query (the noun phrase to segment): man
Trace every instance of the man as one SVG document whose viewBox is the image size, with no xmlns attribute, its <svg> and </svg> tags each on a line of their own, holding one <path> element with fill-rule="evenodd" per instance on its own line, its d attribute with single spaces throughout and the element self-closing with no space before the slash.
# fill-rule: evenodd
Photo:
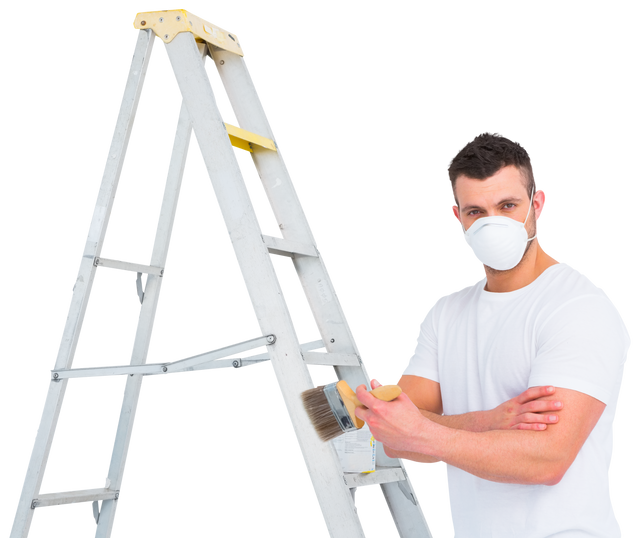
<svg viewBox="0 0 640 538">
<path fill-rule="evenodd" d="M 543 191 L 536 191 L 529 156 L 520 145 L 498 135 L 482 134 L 466 146 L 452 161 L 449 171 L 456 203 L 452 210 L 462 226 L 467 241 L 485 267 L 486 278 L 473 286 L 439 300 L 422 323 L 416 351 L 399 383 L 405 392 L 395 402 L 379 402 L 359 386 L 357 396 L 367 408 L 358 408 L 356 414 L 367 422 L 375 438 L 384 444 L 387 455 L 423 462 L 445 461 L 448 465 L 450 498 L 456 538 L 620 537 L 620 532 L 609 500 L 608 475 L 612 444 L 612 425 L 629 339 L 623 323 L 607 296 L 578 272 L 546 255 L 538 241 L 535 229 L 546 199 Z"/>
</svg>

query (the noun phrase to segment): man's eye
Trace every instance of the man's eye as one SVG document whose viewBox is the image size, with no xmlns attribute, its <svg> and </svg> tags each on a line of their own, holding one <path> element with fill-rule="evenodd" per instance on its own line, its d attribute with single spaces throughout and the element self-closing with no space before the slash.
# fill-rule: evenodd
<svg viewBox="0 0 640 538">
<path fill-rule="evenodd" d="M 473 210 L 469 212 L 468 215 L 472 216 L 475 215 L 479 214 L 479 211 L 477 210 Z"/>
<path fill-rule="evenodd" d="M 510 209 L 516 206 L 515 205 L 514 203 L 507 203 L 509 204 L 505 204 L 504 207 L 506 209 Z"/>
<path fill-rule="evenodd" d="M 510 201 L 508 204 L 504 204 L 502 207 L 502 209 L 503 209 L 507 208 L 507 209 L 511 209 L 510 207 L 508 208 L 506 207 L 511 205 L 515 207 L 516 204 L 512 204 Z M 468 211 L 470 212 L 466 215 L 472 216 L 473 214 L 478 212 L 477 208 L 472 211 Z"/>
</svg>

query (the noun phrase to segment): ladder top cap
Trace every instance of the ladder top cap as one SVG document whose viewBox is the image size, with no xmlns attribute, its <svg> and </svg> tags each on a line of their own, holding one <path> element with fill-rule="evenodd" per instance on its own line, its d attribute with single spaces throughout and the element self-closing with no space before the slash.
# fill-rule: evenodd
<svg viewBox="0 0 640 538">
<path fill-rule="evenodd" d="M 167 10 L 138 13 L 134 21 L 134 27 L 141 30 L 150 29 L 161 39 L 166 43 L 170 43 L 179 32 L 191 32 L 197 40 L 206 42 L 220 49 L 243 56 L 237 36 L 184 10 Z"/>
</svg>

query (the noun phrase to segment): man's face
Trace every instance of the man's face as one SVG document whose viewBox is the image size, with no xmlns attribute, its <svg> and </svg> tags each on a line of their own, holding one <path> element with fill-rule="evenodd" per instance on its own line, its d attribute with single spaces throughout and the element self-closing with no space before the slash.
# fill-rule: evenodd
<svg viewBox="0 0 640 538">
<path fill-rule="evenodd" d="M 529 216 L 525 225 L 528 237 L 533 237 L 536 233 L 536 220 L 534 208 L 529 209 L 531 193 L 527 193 L 523 176 L 515 166 L 505 166 L 494 175 L 482 181 L 463 176 L 459 176 L 456 182 L 456 195 L 460 206 L 460 210 L 452 203 L 451 212 L 457 223 L 461 222 L 466 231 L 480 218 L 496 216 L 506 217 L 523 223 L 529 210 Z M 522 260 L 524 260 L 533 241 L 528 241 Z M 490 271 L 503 272 L 491 268 L 485 265 Z"/>
</svg>

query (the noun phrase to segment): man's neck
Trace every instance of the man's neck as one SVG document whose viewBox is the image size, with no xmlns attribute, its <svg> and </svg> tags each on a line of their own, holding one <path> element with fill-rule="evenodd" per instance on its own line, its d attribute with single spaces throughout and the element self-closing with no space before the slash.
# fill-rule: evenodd
<svg viewBox="0 0 640 538">
<path fill-rule="evenodd" d="M 510 292 L 524 287 L 530 284 L 534 281 L 547 269 L 558 262 L 546 254 L 539 245 L 537 239 L 535 239 L 528 250 L 520 263 L 512 269 L 507 271 L 496 271 L 485 266 L 485 270 L 487 278 L 486 291 L 498 293 Z"/>
</svg>

